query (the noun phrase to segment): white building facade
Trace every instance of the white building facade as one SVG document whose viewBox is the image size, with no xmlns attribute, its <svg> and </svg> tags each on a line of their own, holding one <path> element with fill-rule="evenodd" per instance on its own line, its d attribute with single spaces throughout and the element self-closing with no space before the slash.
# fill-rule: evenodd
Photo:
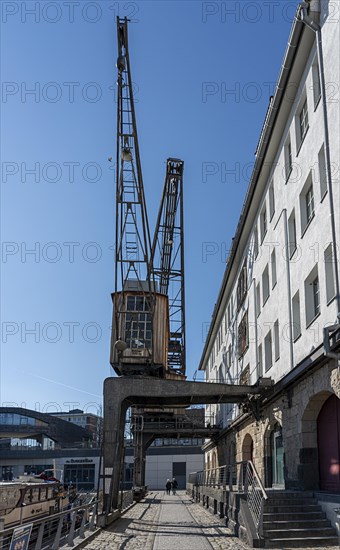
<svg viewBox="0 0 340 550">
<path fill-rule="evenodd" d="M 257 148 L 255 165 L 229 257 L 200 364 L 206 380 L 240 384 L 254 384 L 263 377 L 270 377 L 274 384 L 271 394 L 262 405 L 259 419 L 239 405 L 209 405 L 206 414 L 224 428 L 218 443 L 206 445 L 205 466 L 209 468 L 238 461 L 252 459 L 266 487 L 310 489 L 340 492 L 340 422 L 340 381 L 337 356 L 340 340 L 335 332 L 331 342 L 332 356 L 327 356 L 323 343 L 325 327 L 339 323 L 340 300 L 339 296 L 340 216 L 339 167 L 340 163 L 339 70 L 339 54 L 340 48 L 339 17 L 332 17 L 332 2 L 312 0 L 299 7 L 292 28 L 274 96 L 271 100 Z"/>
</svg>

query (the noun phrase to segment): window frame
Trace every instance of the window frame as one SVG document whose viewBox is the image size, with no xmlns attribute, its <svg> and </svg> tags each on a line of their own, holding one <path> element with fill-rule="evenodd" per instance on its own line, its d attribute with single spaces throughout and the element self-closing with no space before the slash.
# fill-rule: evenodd
<svg viewBox="0 0 340 550">
<path fill-rule="evenodd" d="M 299 118 L 300 140 L 300 145 L 303 142 L 308 131 L 309 127 L 308 105 L 307 101 L 307 97 L 305 97 L 305 99 L 299 112 Z"/>
</svg>

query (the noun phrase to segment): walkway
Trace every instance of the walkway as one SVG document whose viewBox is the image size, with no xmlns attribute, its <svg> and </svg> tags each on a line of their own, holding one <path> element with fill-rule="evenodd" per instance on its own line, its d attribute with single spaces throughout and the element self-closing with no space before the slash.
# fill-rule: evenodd
<svg viewBox="0 0 340 550">
<path fill-rule="evenodd" d="M 159 492 L 148 492 L 147 497 L 131 508 L 118 520 L 105 530 L 101 531 L 94 539 L 82 547 L 88 550 L 210 550 L 242 550 L 249 549 L 239 539 L 232 536 L 229 529 L 223 526 L 223 522 L 209 512 L 200 505 L 192 502 L 183 490 L 174 495 L 167 496 L 163 491 Z M 328 547 L 327 550 L 339 550 L 338 547 Z"/>
</svg>

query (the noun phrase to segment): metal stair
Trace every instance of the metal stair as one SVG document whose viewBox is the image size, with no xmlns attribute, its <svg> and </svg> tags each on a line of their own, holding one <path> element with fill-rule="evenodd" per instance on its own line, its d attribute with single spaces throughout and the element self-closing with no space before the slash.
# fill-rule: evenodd
<svg viewBox="0 0 340 550">
<path fill-rule="evenodd" d="M 264 507 L 263 522 L 263 532 L 266 548 L 322 547 L 338 545 L 338 537 L 335 530 L 332 526 L 311 492 L 290 492 L 272 491 L 268 493 L 268 499 L 265 503 Z"/>
</svg>

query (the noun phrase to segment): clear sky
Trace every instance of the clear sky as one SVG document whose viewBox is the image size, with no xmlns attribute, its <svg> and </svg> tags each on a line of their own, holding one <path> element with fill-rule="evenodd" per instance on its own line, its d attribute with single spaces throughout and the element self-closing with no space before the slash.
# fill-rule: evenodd
<svg viewBox="0 0 340 550">
<path fill-rule="evenodd" d="M 13 403 L 45 411 L 67 410 L 76 406 L 94 412 L 101 401 L 103 380 L 112 373 L 109 363 L 110 330 L 112 307 L 110 294 L 114 288 L 114 172 L 107 158 L 116 154 L 116 14 L 130 17 L 129 39 L 141 157 L 150 227 L 153 232 L 165 174 L 165 160 L 171 156 L 184 159 L 187 343 L 188 378 L 195 375 L 224 271 L 226 258 L 236 227 L 250 177 L 254 153 L 270 98 L 279 74 L 297 1 L 143 1 L 139 2 L 87 1 L 1 1 L 1 74 L 2 78 L 1 159 L 1 403 Z"/>
</svg>

